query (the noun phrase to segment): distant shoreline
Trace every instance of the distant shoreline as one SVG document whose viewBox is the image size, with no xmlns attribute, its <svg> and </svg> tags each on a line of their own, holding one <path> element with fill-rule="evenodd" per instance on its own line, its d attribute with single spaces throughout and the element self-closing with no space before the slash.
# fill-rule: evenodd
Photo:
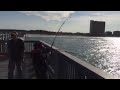
<svg viewBox="0 0 120 90">
<path fill-rule="evenodd" d="M 93 37 L 120 37 L 120 34 L 118 33 L 114 35 L 109 35 L 108 33 L 108 35 L 104 33 L 105 34 L 100 35 L 102 34 L 98 34 L 92 35 L 89 33 L 85 33 L 75 32 L 77 33 L 69 32 L 59 32 L 59 33 L 51 31 L 43 30 L 24 30 L 10 29 L 0 29 L 0 34 L 3 33 L 1 34 L 6 34 L 7 33 L 8 34 L 14 31 L 16 31 L 17 32 L 19 36 L 24 36 L 26 34 L 33 34 L 46 35 L 56 35 L 57 34 L 59 36 L 80 36 Z"/>
</svg>

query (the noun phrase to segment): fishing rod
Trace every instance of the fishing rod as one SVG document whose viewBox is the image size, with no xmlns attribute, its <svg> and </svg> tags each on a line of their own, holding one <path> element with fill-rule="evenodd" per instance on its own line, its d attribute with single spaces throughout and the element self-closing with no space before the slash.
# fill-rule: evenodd
<svg viewBox="0 0 120 90">
<path fill-rule="evenodd" d="M 69 18 L 71 18 L 71 14 L 61 25 L 56 34 L 54 39 L 53 40 L 52 44 L 51 45 L 51 49 L 55 41 L 58 34 L 62 27 Z"/>
<path fill-rule="evenodd" d="M 71 14 L 61 25 L 57 32 L 56 33 L 55 37 L 54 38 L 50 48 L 51 48 L 51 50 L 49 54 L 50 54 L 51 57 L 52 53 L 52 47 L 55 41 L 58 34 L 62 27 L 69 18 L 71 18 Z M 54 76 L 51 76 L 54 75 L 55 71 L 54 73 L 54 70 L 51 65 L 48 64 L 48 62 L 46 62 L 47 64 L 48 70 L 50 73 L 49 74 L 50 76 L 48 77 L 52 77 L 50 78 L 54 79 Z M 48 59 L 48 58 L 47 57 L 47 59 Z M 51 74 L 52 72 L 52 75 Z"/>
</svg>

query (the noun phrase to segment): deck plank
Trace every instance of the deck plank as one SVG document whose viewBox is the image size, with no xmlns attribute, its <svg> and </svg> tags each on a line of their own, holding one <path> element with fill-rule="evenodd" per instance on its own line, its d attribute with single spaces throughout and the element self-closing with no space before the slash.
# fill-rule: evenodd
<svg viewBox="0 0 120 90">
<path fill-rule="evenodd" d="M 2 61 L 4 60 L 0 61 L 0 79 L 7 79 L 8 78 L 8 74 L 7 76 L 8 72 L 8 60 Z"/>
<path fill-rule="evenodd" d="M 27 57 L 28 58 L 25 58 L 24 63 L 23 67 L 24 65 L 23 73 L 23 77 L 21 78 L 17 76 L 16 75 L 15 79 L 36 79 L 35 72 L 33 68 L 31 59 Z M 3 61 L 5 60 L 1 60 L 0 63 L 0 79 L 8 79 L 8 60 Z"/>
</svg>

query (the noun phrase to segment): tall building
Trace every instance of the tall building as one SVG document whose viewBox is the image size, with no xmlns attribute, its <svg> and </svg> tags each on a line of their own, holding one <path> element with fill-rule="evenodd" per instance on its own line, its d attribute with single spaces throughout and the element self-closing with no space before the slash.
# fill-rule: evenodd
<svg viewBox="0 0 120 90">
<path fill-rule="evenodd" d="M 105 31 L 105 22 L 101 21 L 96 21 L 90 20 L 90 34 L 93 35 L 104 35 Z"/>
</svg>

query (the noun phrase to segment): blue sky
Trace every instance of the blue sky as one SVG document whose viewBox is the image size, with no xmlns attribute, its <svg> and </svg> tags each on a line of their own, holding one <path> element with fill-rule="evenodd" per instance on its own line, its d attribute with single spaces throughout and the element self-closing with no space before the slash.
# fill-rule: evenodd
<svg viewBox="0 0 120 90">
<path fill-rule="evenodd" d="M 0 29 L 19 29 L 32 30 L 39 29 L 53 31 L 57 31 L 60 26 L 65 19 L 68 18 L 72 13 L 72 16 L 64 25 L 61 29 L 61 31 L 66 32 L 74 32 L 89 33 L 90 21 L 91 20 L 105 21 L 106 22 L 106 26 L 105 30 L 108 31 L 113 31 L 120 30 L 120 11 L 0 11 Z"/>
</svg>

